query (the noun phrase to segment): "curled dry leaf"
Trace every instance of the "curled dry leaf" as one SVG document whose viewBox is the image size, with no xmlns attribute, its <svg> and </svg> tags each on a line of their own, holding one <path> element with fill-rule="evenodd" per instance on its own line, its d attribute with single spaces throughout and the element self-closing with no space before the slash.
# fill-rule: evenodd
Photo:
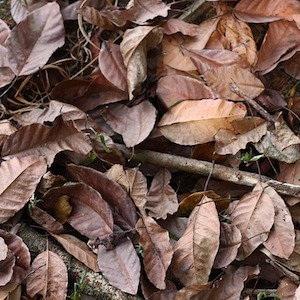
<svg viewBox="0 0 300 300">
<path fill-rule="evenodd" d="M 150 217 L 142 216 L 138 221 L 136 225 L 136 229 L 140 236 L 140 244 L 143 248 L 144 252 L 144 265 L 147 276 L 150 281 L 159 289 L 165 289 L 166 287 L 165 278 L 166 280 L 166 273 L 171 261 L 173 254 L 173 250 L 171 245 L 168 231 L 162 228 Z"/>
<path fill-rule="evenodd" d="M 178 209 L 178 203 L 177 194 L 169 184 L 171 179 L 171 173 L 166 169 L 162 169 L 156 173 L 151 184 L 151 185 L 147 194 L 147 200 L 145 208 L 148 212 L 148 216 L 158 219 L 163 218 L 161 219 L 166 219 L 168 214 L 171 215 L 175 213 Z"/>
<path fill-rule="evenodd" d="M 219 246 L 220 224 L 215 204 L 213 200 L 205 196 L 197 207 L 193 211 L 190 217 L 190 222 L 184 234 L 175 245 L 174 250 L 174 257 L 172 263 L 172 268 L 175 275 L 185 286 L 193 284 L 204 284 L 208 282 L 208 277 L 211 271 Z"/>
<path fill-rule="evenodd" d="M 107 109 L 103 111 L 102 115 L 104 119 L 114 131 L 122 135 L 124 142 L 127 147 L 133 147 L 145 140 L 153 129 L 156 120 L 156 116 L 157 112 L 153 105 L 148 101 L 144 101 L 139 104 L 132 107 L 128 107 L 122 104 L 116 104 Z"/>
<path fill-rule="evenodd" d="M 31 272 L 27 278 L 27 286 L 26 284 L 27 293 L 31 298 L 37 295 L 41 295 L 45 298 L 53 299 L 62 300 L 66 299 L 67 292 L 68 278 L 67 268 L 62 260 L 58 255 L 53 252 L 47 250 L 39 254 L 34 260 L 31 267 L 35 272 Z"/>
<path fill-rule="evenodd" d="M 5 259 L 1 260 L 0 263 L 0 287 L 4 286 L 9 283 L 13 275 L 13 270 L 15 266 L 16 257 L 14 255 L 9 249 Z"/>
<path fill-rule="evenodd" d="M 188 76 L 180 75 L 168 75 L 170 76 L 165 76 L 159 79 L 157 86 L 157 94 L 164 105 L 168 108 L 174 105 L 183 100 L 195 100 L 216 98 L 220 96 L 210 88 L 204 84 L 204 82 L 196 78 Z"/>
<path fill-rule="evenodd" d="M 263 75 L 269 72 L 275 68 L 281 61 L 285 61 L 293 56 L 296 52 L 300 50 L 299 40 L 300 30 L 294 22 L 284 21 L 278 21 L 269 24 L 268 30 L 264 41 L 258 53 L 258 60 L 255 66 L 255 71 L 259 71 Z"/>
<path fill-rule="evenodd" d="M 294 298 L 295 292 L 298 286 L 297 284 L 287 277 L 283 277 L 280 282 L 278 287 L 276 293 L 281 300 L 300 300 Z"/>
<path fill-rule="evenodd" d="M 73 256 L 79 261 L 95 272 L 99 272 L 100 270 L 98 266 L 97 259 L 97 257 L 90 249 L 86 244 L 74 236 L 67 234 L 61 234 L 57 235 L 55 234 L 51 234 L 64 248 L 67 252 Z"/>
<path fill-rule="evenodd" d="M 166 23 L 163 25 L 164 33 L 164 34 L 169 35 L 171 35 L 179 32 L 183 34 L 183 35 L 192 36 L 196 36 L 198 33 L 198 25 L 185 22 L 185 21 L 178 19 L 170 18 L 172 19 L 168 19 Z"/>
<path fill-rule="evenodd" d="M 26 19 L 22 21 L 13 28 L 7 42 L 8 52 L 8 56 L 10 67 L 17 76 L 32 74 L 45 65 L 55 50 L 63 45 L 65 36 L 63 20 L 60 11 L 59 5 L 55 2 L 50 2 L 28 15 Z M 39 27 L 35 25 L 39 23 Z M 32 27 L 36 30 L 31 30 Z"/>
<path fill-rule="evenodd" d="M 134 90 L 139 89 L 142 82 L 144 82 L 147 77 L 147 52 L 152 49 L 156 47 L 162 40 L 163 35 L 163 31 L 161 27 L 145 26 L 139 26 L 132 29 L 127 29 L 123 37 L 123 40 L 120 45 L 121 52 L 124 60 L 125 65 L 127 69 L 127 79 L 129 98 L 130 100 L 133 99 L 133 94 Z"/>
<path fill-rule="evenodd" d="M 274 223 L 274 218 L 275 212 L 273 203 L 270 195 L 266 193 L 261 183 L 258 183 L 252 192 L 246 194 L 239 200 L 231 215 L 232 223 L 234 225 L 239 229 L 242 235 L 242 243 L 237 258 L 239 260 L 243 260 L 248 256 L 260 245 L 267 240 L 270 230 Z"/>
<path fill-rule="evenodd" d="M 41 158 L 30 156 L 19 158 L 15 157 L 10 160 L 2 162 L 0 166 L 0 176 L 1 180 L 0 185 L 0 224 L 4 223 L 23 207 L 27 203 L 34 192 L 41 178 L 46 171 L 47 167 L 46 162 Z"/>
<path fill-rule="evenodd" d="M 1 236 L 0 238 L 0 261 L 4 260 L 7 257 L 8 253 L 8 248 L 3 238 Z"/>
<path fill-rule="evenodd" d="M 240 90 L 240 91 L 251 98 L 255 98 L 264 91 L 264 86 L 262 82 L 249 71 L 234 65 L 235 66 L 225 66 L 208 70 L 203 76 L 209 86 L 217 92 L 219 93 L 220 97 L 236 101 L 242 101 L 243 99 L 235 93 L 231 91 L 231 84 L 236 84 Z M 219 79 L 222 78 L 222 80 Z"/>
<path fill-rule="evenodd" d="M 200 144 L 214 140 L 214 136 L 221 128 L 226 129 L 231 129 L 232 127 L 231 122 L 236 119 L 243 118 L 246 114 L 246 107 L 242 104 L 237 104 L 221 99 L 205 99 L 207 100 L 191 101 L 184 101 L 174 106 L 163 116 L 158 125 L 160 132 L 167 138 L 173 142 L 184 145 L 191 145 Z"/>
<path fill-rule="evenodd" d="M 140 261 L 135 249 L 130 240 L 128 238 L 112 250 L 107 250 L 103 245 L 99 245 L 98 250 L 98 264 L 102 273 L 108 280 L 110 284 L 114 286 L 127 293 L 134 295 L 137 293 L 139 283 L 141 268 Z"/>
<path fill-rule="evenodd" d="M 287 73 L 294 78 L 299 80 L 300 78 L 300 51 L 293 56 L 293 57 L 286 61 L 282 63 L 284 69 L 286 73 Z"/>
</svg>

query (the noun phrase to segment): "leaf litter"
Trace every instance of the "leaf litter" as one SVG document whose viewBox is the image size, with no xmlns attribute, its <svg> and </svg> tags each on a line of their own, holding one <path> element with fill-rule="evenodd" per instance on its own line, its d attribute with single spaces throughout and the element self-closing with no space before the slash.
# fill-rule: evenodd
<svg viewBox="0 0 300 300">
<path fill-rule="evenodd" d="M 264 291 L 281 299 L 299 299 L 299 249 L 300 243 L 299 176 L 300 122 L 299 97 L 300 6 L 297 0 L 223 1 L 166 1 L 159 0 L 78 2 L 13 1 L 10 12 L 16 25 L 0 20 L 0 261 L 0 299 L 36 299 L 37 295 L 50 299 L 66 299 L 72 292 L 67 266 L 61 256 L 46 247 L 35 258 L 28 239 L 17 236 L 25 225 L 33 231 L 35 226 L 49 234 L 49 245 L 54 240 L 93 273 L 101 273 L 111 285 L 121 291 L 124 299 L 262 299 Z M 206 171 L 195 171 L 195 164 L 202 166 Z M 169 154 L 163 161 L 161 154 Z M 225 169 L 223 176 L 217 172 Z"/>
</svg>

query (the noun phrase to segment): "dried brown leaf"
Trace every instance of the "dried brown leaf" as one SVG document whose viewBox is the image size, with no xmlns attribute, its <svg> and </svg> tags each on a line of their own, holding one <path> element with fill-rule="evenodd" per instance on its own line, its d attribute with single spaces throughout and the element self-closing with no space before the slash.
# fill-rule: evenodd
<svg viewBox="0 0 300 300">
<path fill-rule="evenodd" d="M 238 260 L 242 260 L 248 256 L 260 245 L 267 240 L 270 230 L 274 223 L 274 218 L 275 212 L 273 203 L 271 197 L 265 191 L 262 185 L 258 183 L 252 192 L 248 193 L 239 200 L 231 215 L 232 223 L 234 225 L 239 229 L 242 235 L 242 243 L 237 258 Z"/>
<path fill-rule="evenodd" d="M 73 256 L 79 261 L 95 272 L 100 272 L 97 261 L 97 257 L 84 242 L 73 236 L 68 234 L 62 234 L 58 235 L 54 234 L 51 234 L 64 248 L 67 252 Z"/>
<path fill-rule="evenodd" d="M 28 15 L 26 19 L 22 21 L 13 28 L 7 41 L 8 53 L 8 58 L 10 63 L 10 67 L 16 75 L 25 75 L 32 74 L 45 65 L 55 50 L 63 45 L 65 36 L 64 27 L 59 5 L 55 2 L 51 2 L 34 11 Z"/>
<path fill-rule="evenodd" d="M 198 33 L 198 25 L 194 24 L 191 24 L 179 19 L 173 18 L 172 18 L 168 20 L 167 21 L 163 26 L 164 32 L 164 34 L 169 35 L 171 35 L 179 32 L 183 34 L 183 35 L 192 36 L 196 36 Z"/>
<path fill-rule="evenodd" d="M 8 253 L 8 248 L 6 244 L 5 243 L 4 239 L 1 236 L 0 238 L 0 261 L 4 260 L 7 257 Z"/>
<path fill-rule="evenodd" d="M 53 252 L 47 250 L 39 254 L 34 260 L 32 264 L 32 268 L 35 272 L 31 272 L 27 278 L 27 286 L 26 284 L 27 293 L 31 298 L 38 294 L 43 296 L 43 298 L 49 298 L 60 300 L 66 299 L 67 292 L 68 278 L 67 269 L 63 261 L 58 255 Z"/>
<path fill-rule="evenodd" d="M 282 65 L 286 73 L 298 80 L 300 79 L 300 51 L 293 56 L 293 57 L 286 61 L 282 63 Z"/>
<path fill-rule="evenodd" d="M 144 265 L 147 276 L 150 281 L 159 289 L 165 289 L 166 287 L 165 278 L 166 280 L 166 272 L 170 264 L 173 255 L 173 251 L 172 247 L 170 243 L 169 234 L 166 230 L 160 227 L 151 217 L 144 216 L 136 223 L 136 228 L 140 236 L 140 244 L 144 250 Z"/>
<path fill-rule="evenodd" d="M 178 203 L 177 194 L 169 184 L 171 179 L 171 173 L 166 169 L 162 169 L 155 174 L 147 195 L 147 200 L 145 208 L 148 212 L 148 216 L 158 219 L 163 218 L 161 219 L 166 219 L 168 214 L 171 215 L 175 213 L 178 209 Z"/>
<path fill-rule="evenodd" d="M 47 166 L 43 159 L 32 156 L 26 156 L 28 157 L 19 158 L 15 157 L 10 160 L 2 162 L 0 166 L 0 176 L 1 180 L 0 187 L 0 200 L 1 205 L 0 214 L 0 225 L 6 221 L 22 208 L 27 203 L 34 192 L 41 178 L 46 171 Z"/>
<path fill-rule="evenodd" d="M 9 250 L 8 251 L 7 255 L 5 259 L 0 261 L 0 287 L 5 286 L 11 279 L 13 275 L 13 271 L 15 264 L 16 258 L 13 253 Z"/>
<path fill-rule="evenodd" d="M 237 104 L 221 99 L 206 99 L 208 100 L 190 101 L 184 101 L 174 106 L 163 116 L 158 125 L 160 132 L 167 138 L 173 142 L 184 145 L 193 145 L 213 141 L 215 135 L 221 128 L 226 129 L 231 129 L 232 127 L 231 123 L 234 119 L 238 119 L 244 117 L 246 113 L 246 107 L 242 104 Z"/>
<path fill-rule="evenodd" d="M 114 131 L 122 135 L 124 142 L 127 147 L 133 147 L 145 140 L 153 129 L 156 120 L 156 116 L 157 112 L 153 105 L 148 101 L 144 101 L 139 104 L 132 107 L 128 107 L 122 104 L 116 104 L 104 111 L 102 115 L 104 119 Z"/>
<path fill-rule="evenodd" d="M 173 271 L 176 277 L 182 281 L 184 285 L 199 284 L 204 284 L 208 282 L 208 277 L 211 271 L 211 269 L 219 247 L 220 225 L 216 208 L 214 201 L 207 197 L 203 197 L 201 203 L 193 211 L 190 217 L 190 222 L 184 234 L 175 245 L 174 250 L 174 256 L 172 266 Z"/>
<path fill-rule="evenodd" d="M 234 65 L 235 66 L 226 66 L 208 70 L 203 76 L 209 86 L 219 93 L 222 98 L 238 101 L 244 100 L 241 97 L 231 91 L 231 84 L 236 84 L 241 92 L 252 98 L 256 97 L 263 92 L 264 86 L 260 80 L 256 77 L 250 71 L 246 70 Z M 219 79 L 222 78 L 222 80 Z"/>
<path fill-rule="evenodd" d="M 140 262 L 139 258 L 134 247 L 129 239 L 127 239 L 112 250 L 107 250 L 103 245 L 99 245 L 98 250 L 98 264 L 103 275 L 107 278 L 111 285 L 112 285 L 127 293 L 135 295 L 137 293 L 139 282 L 141 269 Z"/>
<path fill-rule="evenodd" d="M 294 300 L 295 298 L 294 299 L 295 292 L 298 286 L 297 284 L 287 277 L 283 277 L 280 282 L 278 287 L 276 293 L 281 300 Z"/>
</svg>

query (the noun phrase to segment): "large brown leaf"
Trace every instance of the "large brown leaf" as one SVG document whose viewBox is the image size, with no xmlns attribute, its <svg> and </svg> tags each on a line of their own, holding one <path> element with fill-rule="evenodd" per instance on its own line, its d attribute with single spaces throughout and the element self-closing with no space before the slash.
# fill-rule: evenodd
<svg viewBox="0 0 300 300">
<path fill-rule="evenodd" d="M 129 239 L 127 239 L 112 250 L 107 250 L 103 245 L 99 245 L 98 250 L 98 264 L 103 275 L 107 278 L 111 285 L 112 285 L 127 293 L 135 295 L 137 292 L 139 283 L 141 267 L 139 258 L 134 247 Z"/>
<path fill-rule="evenodd" d="M 76 129 L 72 121 L 65 122 L 60 119 L 52 128 L 41 124 L 34 124 L 23 127 L 16 132 L 10 135 L 5 141 L 2 148 L 1 156 L 6 158 L 17 157 L 22 157 L 32 155 L 40 156 L 46 159 L 49 166 L 52 163 L 56 154 L 62 151 L 68 150 L 83 154 L 88 154 L 92 148 L 85 138 L 84 134 Z"/>
<path fill-rule="evenodd" d="M 58 255 L 53 252 L 47 250 L 39 254 L 34 260 L 32 264 L 32 268 L 35 272 L 31 272 L 27 279 L 27 293 L 31 298 L 39 294 L 43 296 L 43 298 L 62 300 L 66 299 L 67 292 L 68 278 L 67 268 L 62 260 Z"/>
<path fill-rule="evenodd" d="M 165 289 L 166 287 L 165 278 L 166 280 L 166 272 L 171 262 L 173 254 L 173 250 L 170 241 L 169 235 L 167 231 L 159 226 L 151 217 L 144 216 L 136 223 L 136 228 L 140 236 L 140 244 L 143 248 L 144 252 L 144 264 L 145 270 L 147 274 L 148 279 L 159 289 Z"/>
<path fill-rule="evenodd" d="M 114 131 L 122 135 L 124 142 L 127 147 L 133 147 L 145 140 L 153 129 L 156 120 L 156 116 L 157 112 L 153 105 L 148 101 L 144 101 L 139 104 L 132 107 L 128 107 L 122 104 L 116 104 L 112 106 L 106 110 L 104 110 L 102 115 L 104 119 L 110 126 Z"/>
<path fill-rule="evenodd" d="M 190 101 L 184 101 L 174 106 L 163 116 L 158 125 L 159 129 L 164 136 L 173 142 L 184 145 L 193 145 L 213 141 L 216 133 L 221 129 L 232 129 L 231 121 L 244 117 L 246 113 L 246 107 L 242 104 L 235 104 L 232 102 L 220 99 L 212 100 L 214 99 L 206 99 L 208 100 Z"/>
<path fill-rule="evenodd" d="M 0 186 L 0 225 L 6 221 L 22 208 L 29 200 L 33 194 L 41 178 L 46 171 L 47 167 L 46 162 L 41 158 L 30 156 L 19 158 L 15 157 L 10 160 L 2 162 L 0 166 L 0 179 L 1 177 Z"/>
<path fill-rule="evenodd" d="M 275 212 L 272 200 L 270 196 L 264 189 L 260 183 L 258 183 L 252 192 L 248 193 L 239 200 L 231 216 L 232 220 L 232 224 L 236 226 L 240 231 L 242 235 L 242 243 L 237 258 L 238 260 L 242 260 L 248 256 L 261 244 L 267 240 L 270 230 L 274 223 L 274 218 Z"/>
<path fill-rule="evenodd" d="M 55 2 L 51 2 L 34 11 L 28 15 L 26 19 L 22 21 L 14 27 L 7 41 L 8 55 L 10 67 L 16 75 L 25 75 L 32 74 L 45 65 L 55 50 L 63 45 L 65 36 L 63 20 L 60 11 L 59 5 Z"/>
<path fill-rule="evenodd" d="M 83 183 L 76 183 L 65 186 L 51 189 L 44 196 L 45 206 L 47 206 L 47 202 L 54 206 L 61 196 L 67 195 L 69 198 L 69 202 L 72 207 L 72 210 L 67 222 L 79 232 L 91 239 L 104 238 L 113 233 L 113 222 L 112 213 L 110 207 L 103 199 L 100 193 L 91 187 Z"/>
<path fill-rule="evenodd" d="M 147 195 L 147 201 L 145 207 L 145 209 L 149 211 L 148 216 L 158 219 L 163 218 L 161 219 L 166 219 L 168 214 L 173 215 L 178 209 L 178 203 L 177 194 L 169 184 L 171 179 L 171 173 L 166 169 L 162 169 L 155 174 Z"/>
<path fill-rule="evenodd" d="M 135 226 L 137 219 L 136 209 L 132 201 L 128 195 L 119 184 L 110 179 L 104 174 L 100 172 L 90 168 L 70 164 L 67 168 L 69 174 L 72 179 L 78 181 L 83 182 L 90 186 L 99 192 L 105 200 L 106 202 L 110 204 L 112 210 L 115 223 L 119 226 L 125 230 L 132 230 Z"/>
<path fill-rule="evenodd" d="M 198 284 L 204 284 L 208 282 L 208 277 L 210 273 L 219 247 L 220 225 L 216 208 L 214 201 L 208 197 L 204 197 L 201 202 L 193 211 L 190 217 L 190 222 L 184 234 L 175 245 L 174 250 L 174 256 L 172 266 L 173 271 L 176 277 L 182 281 L 185 285 Z"/>
</svg>

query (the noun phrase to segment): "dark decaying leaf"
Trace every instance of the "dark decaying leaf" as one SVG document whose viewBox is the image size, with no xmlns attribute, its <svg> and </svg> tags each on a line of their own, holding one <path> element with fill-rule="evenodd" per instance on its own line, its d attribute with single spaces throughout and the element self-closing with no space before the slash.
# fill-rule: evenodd
<svg viewBox="0 0 300 300">
<path fill-rule="evenodd" d="M 33 156 L 28 156 L 20 158 L 15 157 L 10 160 L 2 162 L 0 166 L 0 176 L 1 180 L 0 185 L 0 223 L 2 224 L 6 221 L 22 208 L 27 203 L 34 192 L 41 178 L 46 171 L 47 167 L 46 162 L 41 158 Z"/>
<path fill-rule="evenodd" d="M 134 247 L 129 239 L 127 239 L 112 250 L 107 250 L 103 245 L 99 245 L 98 250 L 98 264 L 102 273 L 108 280 L 112 285 L 127 293 L 135 295 L 137 292 L 139 283 L 141 267 L 139 258 Z"/>
<path fill-rule="evenodd" d="M 133 230 L 137 221 L 136 209 L 132 201 L 128 195 L 119 184 L 110 179 L 104 174 L 100 172 L 93 169 L 87 167 L 77 166 L 73 164 L 69 164 L 67 168 L 69 176 L 74 180 L 78 181 L 83 182 L 90 186 L 99 192 L 105 200 L 111 207 L 112 213 L 113 211 L 114 222 L 124 230 Z"/>
</svg>

